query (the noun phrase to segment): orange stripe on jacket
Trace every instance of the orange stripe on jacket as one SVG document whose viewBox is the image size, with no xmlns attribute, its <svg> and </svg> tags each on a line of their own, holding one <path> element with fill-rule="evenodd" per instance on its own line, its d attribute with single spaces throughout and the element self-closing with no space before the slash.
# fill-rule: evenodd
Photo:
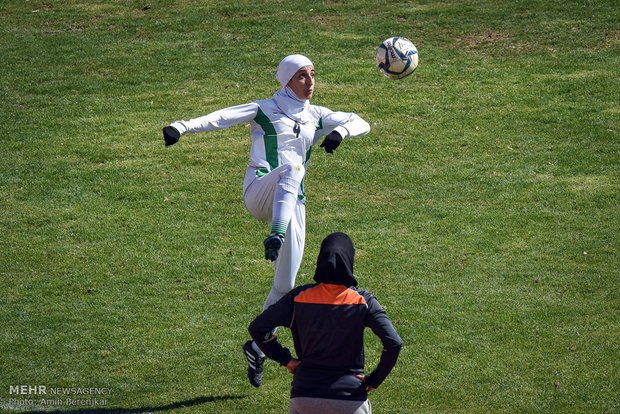
<svg viewBox="0 0 620 414">
<path fill-rule="evenodd" d="M 314 287 L 306 290 L 295 297 L 295 302 L 302 303 L 341 305 L 366 304 L 364 298 L 355 291 L 343 285 L 322 283 Z"/>
</svg>

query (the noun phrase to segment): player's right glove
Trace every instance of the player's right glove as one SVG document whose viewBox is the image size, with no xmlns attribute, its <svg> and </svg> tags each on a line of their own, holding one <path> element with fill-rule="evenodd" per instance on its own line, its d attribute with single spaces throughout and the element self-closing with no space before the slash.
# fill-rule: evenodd
<svg viewBox="0 0 620 414">
<path fill-rule="evenodd" d="M 180 137 L 180 135 L 179 131 L 175 128 L 171 126 L 168 126 L 163 128 L 163 134 L 165 142 L 165 146 L 169 146 L 174 144 L 179 141 Z"/>
</svg>

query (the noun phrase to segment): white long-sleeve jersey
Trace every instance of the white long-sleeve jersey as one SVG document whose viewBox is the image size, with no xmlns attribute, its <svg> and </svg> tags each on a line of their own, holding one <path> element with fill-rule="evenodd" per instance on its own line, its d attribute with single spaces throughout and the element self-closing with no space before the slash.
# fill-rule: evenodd
<svg viewBox="0 0 620 414">
<path fill-rule="evenodd" d="M 355 113 L 335 112 L 322 106 L 310 105 L 311 122 L 301 124 L 286 116 L 276 104 L 275 99 L 267 99 L 222 109 L 195 119 L 174 121 L 171 125 L 178 130 L 181 134 L 210 131 L 229 127 L 242 123 L 250 123 L 251 144 L 250 157 L 248 168 L 256 169 L 256 175 L 263 175 L 283 164 L 301 164 L 306 168 L 310 158 L 312 147 L 324 136 L 335 130 L 344 138 L 366 135 L 370 130 L 369 124 Z"/>
</svg>

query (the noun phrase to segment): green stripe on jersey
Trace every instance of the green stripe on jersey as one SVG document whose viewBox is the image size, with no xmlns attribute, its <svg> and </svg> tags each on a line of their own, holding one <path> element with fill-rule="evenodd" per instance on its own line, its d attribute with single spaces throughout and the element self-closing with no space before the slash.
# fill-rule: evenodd
<svg viewBox="0 0 620 414">
<path fill-rule="evenodd" d="M 259 107 L 254 120 L 263 130 L 265 134 L 264 137 L 265 150 L 266 158 L 272 170 L 278 167 L 277 135 L 274 127 L 272 123 L 269 119 Z"/>
<path fill-rule="evenodd" d="M 299 199 L 303 201 L 306 197 L 305 190 L 305 175 L 301 183 L 301 194 L 299 195 Z M 310 146 L 310 147 L 306 153 L 305 166 L 307 167 L 308 164 L 312 153 L 313 146 Z M 320 118 L 316 129 L 317 131 L 323 128 L 322 123 L 322 118 Z"/>
</svg>

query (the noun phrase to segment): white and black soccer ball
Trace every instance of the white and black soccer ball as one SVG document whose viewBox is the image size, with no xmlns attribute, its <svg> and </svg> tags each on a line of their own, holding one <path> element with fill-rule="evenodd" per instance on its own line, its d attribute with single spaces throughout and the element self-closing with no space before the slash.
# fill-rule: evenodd
<svg viewBox="0 0 620 414">
<path fill-rule="evenodd" d="M 376 62 L 380 71 L 387 77 L 391 79 L 401 79 L 413 73 L 416 69 L 418 65 L 418 54 L 417 49 L 411 41 L 403 37 L 391 37 L 382 42 L 377 51 L 376 58 Z"/>
</svg>

